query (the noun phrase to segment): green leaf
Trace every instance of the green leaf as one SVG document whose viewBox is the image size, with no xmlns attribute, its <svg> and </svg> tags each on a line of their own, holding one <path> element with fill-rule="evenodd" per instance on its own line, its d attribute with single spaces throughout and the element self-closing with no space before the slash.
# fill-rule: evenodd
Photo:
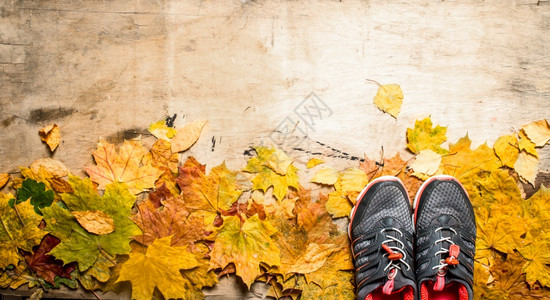
<svg viewBox="0 0 550 300">
<path fill-rule="evenodd" d="M 54 192 L 51 190 L 46 190 L 46 186 L 43 182 L 38 182 L 32 179 L 26 179 L 22 184 L 21 188 L 17 190 L 17 199 L 10 199 L 8 203 L 9 203 L 10 207 L 14 208 L 14 203 L 18 204 L 30 199 L 31 206 L 33 204 L 34 209 L 37 214 L 42 215 L 40 209 L 45 207 L 49 207 L 53 202 L 54 196 Z"/>
<path fill-rule="evenodd" d="M 130 219 L 132 207 L 135 199 L 124 183 L 114 183 L 107 186 L 103 196 L 99 196 L 90 179 L 81 179 L 75 176 L 70 176 L 69 181 L 74 193 L 60 195 L 68 208 L 68 211 L 56 205 L 43 210 L 47 230 L 60 239 L 61 243 L 51 251 L 51 254 L 67 263 L 76 261 L 82 273 L 104 258 L 110 258 L 118 254 L 128 254 L 131 249 L 129 243 L 132 236 L 141 234 L 141 230 Z M 113 232 L 103 235 L 96 235 L 85 230 L 72 215 L 69 211 L 86 211 L 93 210 L 102 211 L 113 219 L 115 228 Z M 99 280 L 109 278 L 105 276 L 100 276 Z"/>
</svg>

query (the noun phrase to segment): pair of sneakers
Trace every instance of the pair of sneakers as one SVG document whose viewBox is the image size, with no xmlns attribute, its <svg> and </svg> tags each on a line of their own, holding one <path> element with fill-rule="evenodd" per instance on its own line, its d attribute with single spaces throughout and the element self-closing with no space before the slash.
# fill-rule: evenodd
<svg viewBox="0 0 550 300">
<path fill-rule="evenodd" d="M 380 177 L 369 183 L 360 194 L 350 216 L 349 233 L 356 272 L 357 300 L 397 299 L 402 300 L 473 300 L 473 281 L 476 229 L 474 212 L 466 191 L 459 181 L 453 177 L 445 175 L 430 177 L 420 188 L 415 198 L 412 210 L 407 192 L 403 184 L 397 177 L 389 176 Z"/>
</svg>

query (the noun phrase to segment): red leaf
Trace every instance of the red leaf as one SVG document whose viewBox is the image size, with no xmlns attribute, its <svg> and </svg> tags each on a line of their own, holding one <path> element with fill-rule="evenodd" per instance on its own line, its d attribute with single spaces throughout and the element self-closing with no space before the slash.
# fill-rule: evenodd
<svg viewBox="0 0 550 300">
<path fill-rule="evenodd" d="M 71 278 L 70 273 L 75 269 L 76 263 L 71 263 L 63 266 L 63 261 L 56 259 L 51 255 L 47 254 L 60 243 L 59 239 L 49 234 L 44 236 L 39 246 L 33 247 L 33 253 L 23 253 L 26 262 L 30 269 L 50 283 L 54 284 L 55 275 L 66 278 Z"/>
</svg>

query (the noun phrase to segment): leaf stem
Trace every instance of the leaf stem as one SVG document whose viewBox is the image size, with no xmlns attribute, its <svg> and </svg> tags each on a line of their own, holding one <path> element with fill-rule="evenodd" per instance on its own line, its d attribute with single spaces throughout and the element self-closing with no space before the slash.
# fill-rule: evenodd
<svg viewBox="0 0 550 300">
<path fill-rule="evenodd" d="M 17 200 L 14 200 L 14 209 L 23 227 L 25 227 L 25 224 L 18 211 L 17 206 Z"/>
<path fill-rule="evenodd" d="M 374 80 L 370 79 L 367 78 L 366 81 L 368 82 L 372 82 L 376 84 L 380 87 L 383 86 L 381 84 Z"/>
<path fill-rule="evenodd" d="M 112 259 L 111 258 L 109 254 L 103 249 L 102 248 L 101 246 L 98 246 L 98 248 L 101 254 L 112 263 L 114 264 L 112 265 L 116 265 L 116 262 Z"/>
</svg>

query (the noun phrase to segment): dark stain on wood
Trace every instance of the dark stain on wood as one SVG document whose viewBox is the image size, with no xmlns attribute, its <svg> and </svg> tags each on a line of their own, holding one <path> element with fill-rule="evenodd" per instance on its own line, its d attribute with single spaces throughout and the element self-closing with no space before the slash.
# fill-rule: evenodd
<svg viewBox="0 0 550 300">
<path fill-rule="evenodd" d="M 130 140 L 138 137 L 141 135 L 149 135 L 150 133 L 146 130 L 142 128 L 131 128 L 122 130 L 110 135 L 105 138 L 108 142 L 115 144 L 121 143 L 125 140 Z"/>
<path fill-rule="evenodd" d="M 32 122 L 38 123 L 45 122 L 62 119 L 74 113 L 76 110 L 72 108 L 60 107 L 62 108 L 40 108 L 31 110 L 29 114 L 28 120 Z"/>
</svg>

